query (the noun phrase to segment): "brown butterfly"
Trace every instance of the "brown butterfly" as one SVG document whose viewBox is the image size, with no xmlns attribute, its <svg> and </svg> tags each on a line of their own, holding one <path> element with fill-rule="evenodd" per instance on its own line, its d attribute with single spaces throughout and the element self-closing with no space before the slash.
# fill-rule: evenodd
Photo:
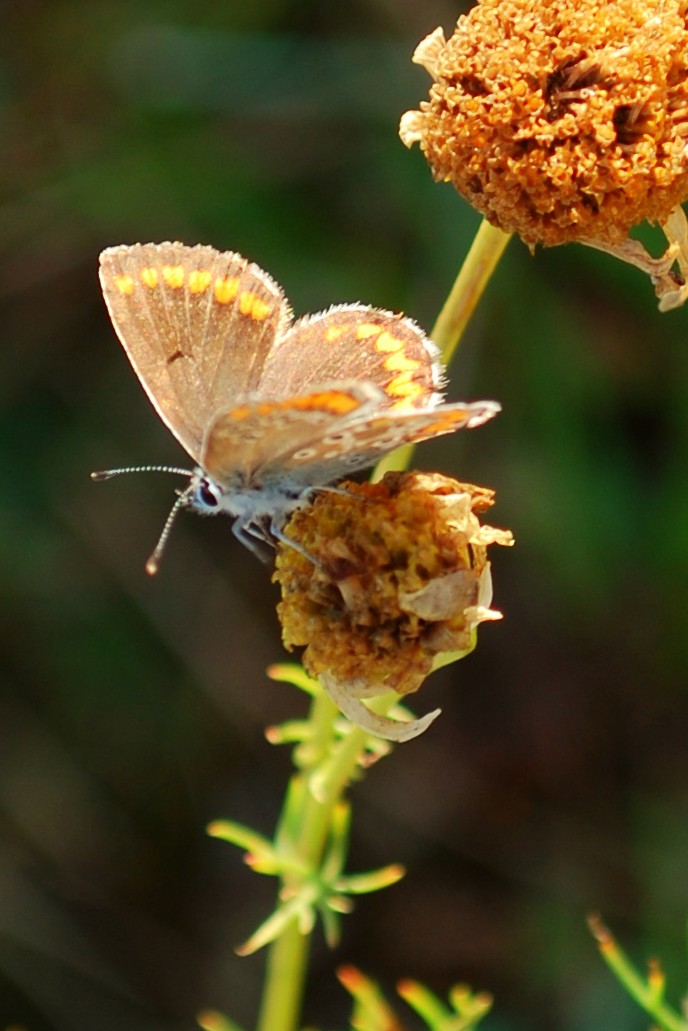
<svg viewBox="0 0 688 1031">
<path fill-rule="evenodd" d="M 233 532 L 247 547 L 259 552 L 258 541 L 288 540 L 281 529 L 288 514 L 309 498 L 309 493 L 370 465 L 392 449 L 486 422 L 500 410 L 497 402 L 442 403 L 443 377 L 436 346 L 411 319 L 359 303 L 342 304 L 295 321 L 282 289 L 266 272 L 237 253 L 219 252 L 211 247 L 166 243 L 112 247 L 100 254 L 100 280 L 113 325 L 152 404 L 195 463 L 194 470 L 147 466 L 92 474 L 99 480 L 125 471 L 164 470 L 191 476 L 188 486 L 180 493 L 146 569 L 154 573 L 175 513 L 187 505 L 203 513 L 225 512 L 234 517 Z"/>
</svg>

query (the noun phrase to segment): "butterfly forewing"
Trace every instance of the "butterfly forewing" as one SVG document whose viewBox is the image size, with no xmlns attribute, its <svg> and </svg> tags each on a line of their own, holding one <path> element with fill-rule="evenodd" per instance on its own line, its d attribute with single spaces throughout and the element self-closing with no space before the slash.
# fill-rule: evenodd
<svg viewBox="0 0 688 1031">
<path fill-rule="evenodd" d="M 381 405 L 395 408 L 426 407 L 440 400 L 441 376 L 437 348 L 414 322 L 404 316 L 357 304 L 336 306 L 326 311 L 300 319 L 277 341 L 267 360 L 260 384 L 261 392 L 270 397 L 287 397 L 327 382 L 366 381 L 374 383 L 381 391 Z"/>
<path fill-rule="evenodd" d="M 283 448 L 279 456 L 271 457 L 258 472 L 260 479 L 267 482 L 275 477 L 288 475 L 291 481 L 323 485 L 354 471 L 369 467 L 390 451 L 405 444 L 416 443 L 459 430 L 478 426 L 495 416 L 501 409 L 496 402 L 486 402 L 444 404 L 423 411 L 413 410 L 384 409 L 379 403 L 374 403 L 373 411 L 367 408 L 330 420 L 327 429 L 316 439 L 302 441 L 298 449 L 287 450 Z"/>
<path fill-rule="evenodd" d="M 290 321 L 288 306 L 280 287 L 263 271 L 239 255 L 205 246 L 190 247 L 170 243 L 112 247 L 101 254 L 101 283 L 113 324 L 136 372 L 160 416 L 197 463 L 200 459 L 204 435 L 213 416 L 239 395 L 257 389 L 265 359 L 276 338 L 284 332 Z"/>
<path fill-rule="evenodd" d="M 275 481 L 291 468 L 306 472 L 305 478 L 298 476 L 299 482 L 307 480 L 310 468 L 317 462 L 322 450 L 322 442 L 341 424 L 379 406 L 383 397 L 371 383 L 326 384 L 313 391 L 283 400 L 272 400 L 262 397 L 249 397 L 217 416 L 209 428 L 202 457 L 203 469 L 220 485 L 242 485 L 258 487 L 265 482 L 265 473 Z"/>
</svg>

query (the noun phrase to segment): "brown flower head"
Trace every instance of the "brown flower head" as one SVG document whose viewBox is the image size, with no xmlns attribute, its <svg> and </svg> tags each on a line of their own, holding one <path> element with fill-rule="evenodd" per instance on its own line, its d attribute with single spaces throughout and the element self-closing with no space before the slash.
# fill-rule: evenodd
<svg viewBox="0 0 688 1031">
<path fill-rule="evenodd" d="M 420 44 L 413 57 L 434 77 L 428 101 L 403 116 L 399 133 L 407 146 L 418 141 L 437 179 L 448 181 L 495 226 L 520 235 L 526 243 L 552 245 L 577 240 L 616 252 L 661 279 L 677 256 L 677 246 L 657 263 L 626 241 L 631 228 L 644 220 L 663 224 L 688 193 L 688 32 L 685 0 L 482 0 L 460 21 L 448 42 L 439 28 Z M 677 287 L 672 278 L 658 292 Z"/>
<path fill-rule="evenodd" d="M 353 721 L 379 735 L 403 741 L 423 730 L 437 713 L 411 723 L 398 723 L 372 713 L 359 699 L 396 691 L 400 696 L 416 690 L 446 653 L 465 654 L 474 648 L 477 623 L 501 616 L 490 608 L 491 588 L 486 546 L 491 543 L 512 544 L 511 532 L 480 525 L 476 514 L 492 505 L 492 492 L 436 474 L 388 473 L 380 484 L 345 484 L 343 490 L 322 492 L 310 506 L 297 510 L 285 530 L 301 551 L 288 546 L 279 548 L 274 577 L 283 591 L 278 611 L 286 647 L 307 646 L 302 661 L 310 674 L 319 677 L 338 705 Z"/>
</svg>

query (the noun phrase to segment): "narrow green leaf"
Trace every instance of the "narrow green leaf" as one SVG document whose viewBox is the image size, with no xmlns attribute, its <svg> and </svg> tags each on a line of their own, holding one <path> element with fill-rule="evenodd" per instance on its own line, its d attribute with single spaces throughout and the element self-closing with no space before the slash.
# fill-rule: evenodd
<svg viewBox="0 0 688 1031">
<path fill-rule="evenodd" d="M 301 665 L 293 663 L 280 663 L 269 666 L 266 672 L 269 678 L 278 681 L 291 684 L 302 690 L 310 696 L 314 696 L 319 693 L 322 689 L 318 681 L 310 678 Z"/>
<path fill-rule="evenodd" d="M 350 894 L 364 894 L 383 889 L 399 882 L 405 875 L 405 868 L 399 864 L 391 864 L 380 869 L 358 874 L 347 875 L 339 879 L 336 884 L 337 890 Z"/>
<path fill-rule="evenodd" d="M 241 1027 L 225 1015 L 217 1011 L 211 1010 L 206 1010 L 199 1013 L 196 1018 L 196 1021 L 203 1031 L 244 1031 Z"/>
</svg>

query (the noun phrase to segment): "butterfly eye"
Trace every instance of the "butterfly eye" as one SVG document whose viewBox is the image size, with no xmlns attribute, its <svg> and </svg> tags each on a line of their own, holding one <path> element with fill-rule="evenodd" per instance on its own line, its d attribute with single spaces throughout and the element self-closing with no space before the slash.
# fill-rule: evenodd
<svg viewBox="0 0 688 1031">
<path fill-rule="evenodd" d="M 218 507 L 220 503 L 220 491 L 218 487 L 206 480 L 202 480 L 198 486 L 194 500 L 197 502 L 200 508 L 209 508 L 213 509 Z"/>
</svg>

